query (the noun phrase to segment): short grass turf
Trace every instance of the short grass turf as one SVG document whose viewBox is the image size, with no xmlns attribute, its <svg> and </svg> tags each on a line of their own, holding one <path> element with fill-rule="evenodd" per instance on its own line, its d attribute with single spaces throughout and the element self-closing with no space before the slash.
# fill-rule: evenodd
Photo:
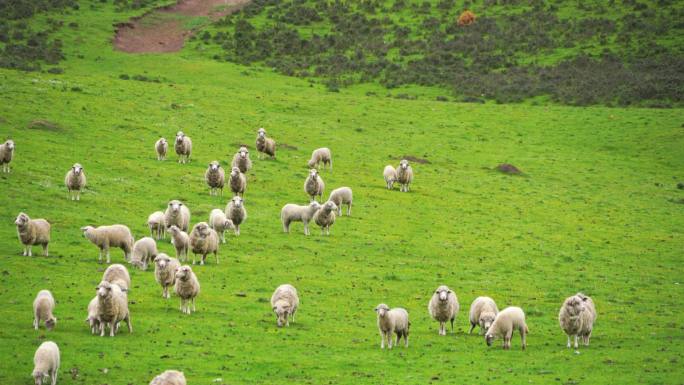
<svg viewBox="0 0 684 385">
<path fill-rule="evenodd" d="M 66 17 L 79 20 L 80 30 L 63 32 L 68 59 L 62 63 L 64 76 L 0 70 L 0 137 L 12 136 L 17 146 L 11 174 L 0 174 L 0 384 L 29 384 L 34 350 L 46 338 L 58 343 L 63 354 L 59 384 L 144 384 L 161 371 L 172 368 L 184 371 L 190 384 L 383 384 L 448 383 L 679 384 L 684 376 L 682 267 L 684 192 L 675 186 L 684 180 L 684 111 L 512 105 L 475 105 L 370 97 L 355 89 L 330 94 L 321 87 L 259 69 L 218 63 L 190 49 L 167 55 L 129 55 L 111 50 L 112 24 L 123 16 L 96 2 L 96 8 Z M 253 145 L 256 128 L 264 126 L 280 145 L 276 160 L 258 160 L 252 149 L 253 169 L 249 172 L 246 205 L 249 215 L 239 238 L 231 235 L 220 251 L 221 263 L 194 267 L 202 286 L 195 315 L 181 315 L 176 297 L 164 301 L 151 271 L 130 270 L 133 282 L 129 300 L 134 332 L 123 330 L 114 338 L 93 337 L 83 319 L 105 266 L 97 263 L 97 250 L 78 231 L 84 225 L 122 223 L 130 226 L 137 238 L 147 235 L 146 217 L 173 199 L 182 199 L 192 209 L 192 223 L 207 219 L 211 208 L 224 208 L 230 194 L 211 198 L 202 178 L 208 163 L 217 158 L 225 168 L 239 144 Z M 328 189 L 350 185 L 356 194 L 352 217 L 339 218 L 328 238 L 315 229 L 309 238 L 296 223 L 289 235 L 282 233 L 279 212 L 284 203 L 308 201 L 302 189 L 311 150 L 325 145 L 333 149 L 334 172 L 321 172 Z M 527 351 L 521 351 L 517 334 L 511 351 L 486 346 L 483 337 L 466 334 L 468 305 L 479 295 L 492 296 L 501 308 L 514 304 L 525 309 L 530 332 Z M 593 297 L 599 314 L 590 348 L 567 349 L 556 317 L 563 299 L 581 290 Z M 409 349 L 381 350 L 373 307 L 382 302 L 407 308 L 412 322 Z M 22 256 L 13 221 L 20 211 L 52 222 L 51 258 Z M 461 305 L 454 332 L 443 338 L 426 310 L 433 289 L 445 283 L 457 292 Z M 297 286 L 302 303 L 295 324 L 278 330 L 268 301 L 273 290 L 284 282 Z M 381 170 L 407 154 L 430 162 L 413 164 L 416 179 L 409 194 L 385 190 Z M 156 162 L 153 145 L 159 135 L 171 139 L 177 130 L 184 130 L 194 141 L 192 163 L 180 166 L 172 152 L 166 162 Z M 50 289 L 57 298 L 55 331 L 32 330 L 32 302 L 39 289 Z M 74 162 L 82 163 L 90 183 L 80 202 L 68 201 L 63 176 Z M 525 175 L 507 176 L 492 170 L 501 162 L 514 163 Z M 166 79 L 157 83 L 120 79 L 121 73 Z M 113 262 L 123 262 L 122 251 L 112 250 Z M 166 240 L 158 248 L 172 255 L 172 247 Z M 51 122 L 27 128 L 35 119 Z"/>
</svg>

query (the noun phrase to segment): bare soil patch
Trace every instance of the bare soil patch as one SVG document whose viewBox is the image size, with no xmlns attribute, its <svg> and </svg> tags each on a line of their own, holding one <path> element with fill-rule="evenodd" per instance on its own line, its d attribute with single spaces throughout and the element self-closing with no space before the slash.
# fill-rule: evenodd
<svg viewBox="0 0 684 385">
<path fill-rule="evenodd" d="M 405 159 L 411 162 L 414 162 L 420 164 L 428 164 L 432 163 L 429 160 L 410 155 L 405 155 L 394 158 L 400 160 Z"/>
<path fill-rule="evenodd" d="M 515 166 L 511 164 L 505 163 L 501 164 L 499 164 L 496 168 L 497 171 L 507 174 L 511 174 L 516 175 L 522 174 L 522 171 L 520 170 Z"/>
</svg>

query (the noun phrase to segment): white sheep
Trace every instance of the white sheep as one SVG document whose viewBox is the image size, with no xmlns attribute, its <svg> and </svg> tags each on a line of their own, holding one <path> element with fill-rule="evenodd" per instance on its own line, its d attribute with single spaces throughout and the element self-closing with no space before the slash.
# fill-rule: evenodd
<svg viewBox="0 0 684 385">
<path fill-rule="evenodd" d="M 408 340 L 410 325 L 408 312 L 402 308 L 396 308 L 390 309 L 385 303 L 380 304 L 374 309 L 377 314 L 377 323 L 381 338 L 381 349 L 384 349 L 386 340 L 389 349 L 392 349 L 393 343 L 392 344 L 393 334 L 397 334 L 396 345 L 398 345 L 402 336 L 404 337 L 405 347 L 408 347 Z"/>
<path fill-rule="evenodd" d="M 485 334 L 485 339 L 488 346 L 491 346 L 494 339 L 500 337 L 504 338 L 503 349 L 507 350 L 511 348 L 511 341 L 512 335 L 515 330 L 518 330 L 521 336 L 522 349 L 525 350 L 526 346 L 526 335 L 530 332 L 525 322 L 525 315 L 522 309 L 518 307 L 508 307 L 500 311 L 493 322 Z"/>
<path fill-rule="evenodd" d="M 165 224 L 165 217 L 164 212 L 160 211 L 156 211 L 149 215 L 147 223 L 150 230 L 150 236 L 151 236 L 158 240 L 165 238 L 166 227 Z"/>
<path fill-rule="evenodd" d="M 244 206 L 244 199 L 235 195 L 228 203 L 225 210 L 225 216 L 233 222 L 235 234 L 239 236 L 240 234 L 240 226 L 247 218 L 247 212 Z"/>
<path fill-rule="evenodd" d="M 103 274 L 102 280 L 110 283 L 118 285 L 122 292 L 128 292 L 131 286 L 131 281 L 129 273 L 125 266 L 121 264 L 112 264 L 107 268 Z"/>
<path fill-rule="evenodd" d="M 216 263 L 219 264 L 218 250 L 219 244 L 219 237 L 215 230 L 210 227 L 206 222 L 198 222 L 193 228 L 189 235 L 190 239 L 190 244 L 193 254 L 193 266 L 195 263 L 195 258 L 197 254 L 201 255 L 200 265 L 204 265 L 207 254 L 212 253 L 215 255 Z"/>
<path fill-rule="evenodd" d="M 247 182 L 245 174 L 241 172 L 238 167 L 233 167 L 230 174 L 229 182 L 231 190 L 235 195 L 244 196 L 245 191 Z"/>
<path fill-rule="evenodd" d="M 471 303 L 469 314 L 469 319 L 471 326 L 469 333 L 470 335 L 475 327 L 479 325 L 481 335 L 487 332 L 499 312 L 496 303 L 491 297 L 482 296 L 477 298 Z"/>
<path fill-rule="evenodd" d="M 168 231 L 170 226 L 175 225 L 181 229 L 182 231 L 187 232 L 189 228 L 190 220 L 191 216 L 189 208 L 182 202 L 178 200 L 171 200 L 168 204 L 167 208 L 165 212 L 165 225 Z"/>
<path fill-rule="evenodd" d="M 400 161 L 400 164 L 396 171 L 396 180 L 400 185 L 400 192 L 408 192 L 413 179 L 413 170 L 409 164 L 408 160 L 404 159 Z"/>
<path fill-rule="evenodd" d="M 110 331 L 110 337 L 113 337 L 117 331 L 119 322 L 124 321 L 128 324 L 129 333 L 132 333 L 132 329 L 127 296 L 117 284 L 102 280 L 96 288 L 98 299 L 98 319 L 100 323 L 100 336 L 104 336 L 107 325 Z"/>
<path fill-rule="evenodd" d="M 56 343 L 49 341 L 45 341 L 37 349 L 34 356 L 34 368 L 32 374 L 35 385 L 43 385 L 45 378 L 49 377 L 51 381 L 51 385 L 56 385 L 60 363 L 60 351 Z"/>
<path fill-rule="evenodd" d="M 65 184 L 68 191 L 68 197 L 72 200 L 80 200 L 80 195 L 82 191 L 86 185 L 86 177 L 82 167 L 79 163 L 75 163 L 72 167 L 67 173 L 65 177 Z"/>
<path fill-rule="evenodd" d="M 167 154 L 168 148 L 168 143 L 166 139 L 162 137 L 156 141 L 155 145 L 155 149 L 157 156 L 157 160 L 161 161 L 165 160 Z"/>
<path fill-rule="evenodd" d="M 95 334 L 100 332 L 101 325 L 98 318 L 99 310 L 99 300 L 97 295 L 89 302 L 88 309 L 88 315 L 85 322 L 88 323 L 91 330 L 91 334 Z"/>
<path fill-rule="evenodd" d="M 174 246 L 176 253 L 176 258 L 183 262 L 187 261 L 188 257 L 188 253 L 190 245 L 189 239 L 189 235 L 176 226 L 173 225 L 168 228 L 168 231 L 171 236 L 171 240 Z"/>
<path fill-rule="evenodd" d="M 446 322 L 450 320 L 452 332 L 455 319 L 460 307 L 456 294 L 446 285 L 441 285 L 436 289 L 429 302 L 428 309 L 430 316 L 435 320 L 439 322 L 439 335 L 446 335 Z"/>
<path fill-rule="evenodd" d="M 184 164 L 189 162 L 192 151 L 192 140 L 181 131 L 179 131 L 176 135 L 174 148 L 178 156 L 178 163 Z"/>
<path fill-rule="evenodd" d="M 394 182 L 397 180 L 397 172 L 395 168 L 394 167 L 390 165 L 386 165 L 383 172 L 384 179 L 386 183 L 386 186 L 388 190 L 392 190 Z"/>
<path fill-rule="evenodd" d="M 332 191 L 330 195 L 329 200 L 335 203 L 338 209 L 338 216 L 342 216 L 342 205 L 345 204 L 347 205 L 347 216 L 351 216 L 351 209 L 352 205 L 353 197 L 352 189 L 348 187 L 341 187 Z"/>
<path fill-rule="evenodd" d="M 307 205 L 286 204 L 281 210 L 281 221 L 283 225 L 283 230 L 285 233 L 289 233 L 289 227 L 292 222 L 303 222 L 305 236 L 310 234 L 308 226 L 314 215 L 321 207 L 320 203 L 314 201 Z"/>
<path fill-rule="evenodd" d="M 309 174 L 306 179 L 304 185 L 304 190 L 306 194 L 310 196 L 311 201 L 315 200 L 315 196 L 319 196 L 322 201 L 322 197 L 325 187 L 325 185 L 317 170 L 315 169 L 310 169 Z"/>
<path fill-rule="evenodd" d="M 328 201 L 320 207 L 313 216 L 313 220 L 317 225 L 321 227 L 321 234 L 330 235 L 330 228 L 335 222 L 336 218 L 336 214 L 338 208 L 333 201 Z"/>
<path fill-rule="evenodd" d="M 567 334 L 567 347 L 571 349 L 571 337 L 574 337 L 574 348 L 578 349 L 578 338 L 581 337 L 585 346 L 588 346 L 596 316 L 596 312 L 593 300 L 589 297 L 581 293 L 577 293 L 564 301 L 559 313 L 559 321 L 561 329 Z"/>
<path fill-rule="evenodd" d="M 13 140 L 9 139 L 7 141 L 0 145 L 0 165 L 2 165 L 2 171 L 5 173 L 10 173 L 10 162 L 12 161 L 15 148 L 15 144 Z"/>
<path fill-rule="evenodd" d="M 323 165 L 322 169 L 325 169 L 325 166 L 328 165 L 330 170 L 332 170 L 332 158 L 330 148 L 319 148 L 313 151 L 310 159 L 307 163 L 310 168 L 318 168 L 318 166 L 321 162 Z"/>
<path fill-rule="evenodd" d="M 51 330 L 56 326 L 57 319 L 53 314 L 55 305 L 55 301 L 53 296 L 49 290 L 40 290 L 33 303 L 34 317 L 33 325 L 35 330 L 38 330 L 40 322 L 44 320 L 46 329 Z"/>
<path fill-rule="evenodd" d="M 231 163 L 231 168 L 238 167 L 241 173 L 245 173 L 251 169 L 252 165 L 251 159 L 249 157 L 249 149 L 245 146 L 241 146 L 238 151 L 234 156 Z"/>
<path fill-rule="evenodd" d="M 134 243 L 131 260 L 130 263 L 135 266 L 143 270 L 147 270 L 148 263 L 154 259 L 158 252 L 156 243 L 154 239 L 150 237 L 143 237 Z"/>
<path fill-rule="evenodd" d="M 176 269 L 180 267 L 180 263 L 178 259 L 170 257 L 164 253 L 159 253 L 154 260 L 155 268 L 155 279 L 157 283 L 159 283 L 162 288 L 162 298 L 170 298 L 169 288 L 175 285 L 175 275 Z"/>
<path fill-rule="evenodd" d="M 16 218 L 15 223 L 19 240 L 24 245 L 23 256 L 32 256 L 32 245 L 42 245 L 43 249 L 43 255 L 48 257 L 48 245 L 50 241 L 50 237 L 51 225 L 44 219 L 30 219 L 28 215 L 22 212 Z"/>
<path fill-rule="evenodd" d="M 100 249 L 99 256 L 99 262 L 102 263 L 103 251 L 106 253 L 106 262 L 111 263 L 109 248 L 112 247 L 117 247 L 122 249 L 125 254 L 125 260 L 129 261 L 134 242 L 134 239 L 129 228 L 125 225 L 115 224 L 116 225 L 104 226 L 100 226 L 96 228 L 92 226 L 86 226 L 79 229 L 83 232 L 84 236 Z"/>
<path fill-rule="evenodd" d="M 154 378 L 149 385 L 187 385 L 186 380 L 183 372 L 178 371 L 174 370 L 167 370 L 162 373 Z"/>
<path fill-rule="evenodd" d="M 225 182 L 225 173 L 223 169 L 218 161 L 212 161 L 209 165 L 205 173 L 205 180 L 210 190 L 210 195 L 216 196 L 221 195 L 223 195 L 223 189 Z"/>
<path fill-rule="evenodd" d="M 259 159 L 262 159 L 262 154 L 268 155 L 272 158 L 275 158 L 276 142 L 271 138 L 266 137 L 266 132 L 264 128 L 259 128 L 257 135 L 256 143 L 256 147 L 259 154 Z"/>
<path fill-rule="evenodd" d="M 200 292 L 200 283 L 189 265 L 183 265 L 176 270 L 175 277 L 175 292 L 180 298 L 180 310 L 185 314 L 190 314 L 195 311 L 195 299 Z M 190 303 L 192 306 L 192 311 L 190 308 Z"/>
<path fill-rule="evenodd" d="M 233 222 L 225 216 L 225 212 L 219 209 L 214 209 L 210 212 L 209 221 L 209 226 L 217 232 L 221 239 L 222 243 L 226 243 L 225 238 L 225 231 L 234 228 Z"/>
<path fill-rule="evenodd" d="M 272 295 L 271 300 L 272 311 L 276 314 L 278 327 L 289 326 L 289 317 L 291 317 L 293 323 L 295 320 L 295 315 L 299 306 L 299 297 L 296 288 L 289 284 L 285 284 L 278 286 Z"/>
</svg>

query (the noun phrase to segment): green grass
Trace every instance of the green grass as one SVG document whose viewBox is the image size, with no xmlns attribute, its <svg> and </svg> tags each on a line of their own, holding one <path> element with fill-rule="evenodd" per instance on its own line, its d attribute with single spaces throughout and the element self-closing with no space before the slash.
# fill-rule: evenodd
<svg viewBox="0 0 684 385">
<path fill-rule="evenodd" d="M 445 103 L 427 97 L 413 101 L 364 95 L 370 88 L 358 86 L 330 94 L 321 86 L 277 75 L 262 68 L 219 63 L 189 49 L 175 54 L 132 55 L 111 51 L 112 24 L 123 16 L 97 1 L 97 9 L 67 16 L 80 23 L 78 31 L 61 30 L 67 56 L 64 76 L 0 70 L 0 139 L 11 135 L 17 146 L 11 174 L 0 174 L 0 320 L 0 384 L 29 384 L 33 353 L 43 339 L 55 340 L 63 351 L 60 384 L 144 384 L 164 369 L 183 369 L 191 384 L 375 384 L 456 383 L 609 384 L 620 383 L 675 384 L 684 379 L 682 253 L 684 242 L 684 193 L 675 186 L 684 179 L 684 110 L 665 110 Z M 172 199 L 183 199 L 192 211 L 192 223 L 206 219 L 211 208 L 224 208 L 229 196 L 210 197 L 202 179 L 208 162 L 217 158 L 225 167 L 240 143 L 253 144 L 256 129 L 263 126 L 282 145 L 275 160 L 257 161 L 248 175 L 246 205 L 249 215 L 239 238 L 232 236 L 220 251 L 221 263 L 194 268 L 202 285 L 195 315 L 181 315 L 176 297 L 164 301 L 151 271 L 131 270 L 133 285 L 130 295 L 133 335 L 123 331 L 113 339 L 91 336 L 83 319 L 104 267 L 97 263 L 97 250 L 77 230 L 87 224 L 126 223 L 138 238 L 147 234 L 145 219 Z M 282 234 L 278 211 L 286 202 L 307 202 L 302 187 L 310 151 L 323 145 L 332 148 L 336 170 L 321 173 L 329 190 L 346 184 L 355 190 L 354 216 L 339 218 L 330 237 L 304 236 L 296 223 L 290 235 Z M 528 351 L 520 351 L 517 336 L 510 351 L 486 347 L 482 337 L 466 335 L 468 304 L 479 295 L 491 295 L 501 307 L 516 305 L 528 312 Z M 568 351 L 556 318 L 562 299 L 580 290 L 594 297 L 599 315 L 591 347 Z M 381 352 L 373 308 L 380 302 L 409 309 L 412 324 L 410 348 Z M 20 210 L 53 223 L 51 257 L 22 257 L 13 221 Z M 455 290 L 461 303 L 456 333 L 441 338 L 425 309 L 434 288 L 445 283 Z M 268 300 L 275 287 L 288 281 L 299 289 L 302 305 L 294 325 L 277 330 Z M 415 181 L 411 194 L 385 190 L 381 173 L 385 164 L 397 164 L 401 154 L 429 159 L 430 164 L 414 164 Z M 171 139 L 177 130 L 184 130 L 194 141 L 193 160 L 189 165 L 156 161 L 152 144 L 161 135 Z M 37 291 L 50 288 L 57 300 L 57 329 L 33 331 L 31 304 Z M 90 183 L 80 202 L 67 201 L 62 177 L 74 162 L 82 163 Z M 490 170 L 505 161 L 522 168 L 526 176 L 510 177 Z M 171 80 L 160 84 L 118 79 L 124 72 Z M 59 123 L 60 130 L 26 129 L 35 118 Z M 172 245 L 160 241 L 160 250 L 172 254 Z M 115 249 L 112 261 L 121 263 L 123 254 Z"/>
</svg>

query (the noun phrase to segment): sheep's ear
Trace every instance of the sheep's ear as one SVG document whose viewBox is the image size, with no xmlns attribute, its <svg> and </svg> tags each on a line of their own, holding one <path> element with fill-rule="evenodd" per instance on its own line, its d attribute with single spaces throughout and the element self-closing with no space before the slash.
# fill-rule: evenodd
<svg viewBox="0 0 684 385">
<path fill-rule="evenodd" d="M 379 309 L 377 307 L 373 309 L 375 310 L 373 311 L 378 312 Z"/>
</svg>

